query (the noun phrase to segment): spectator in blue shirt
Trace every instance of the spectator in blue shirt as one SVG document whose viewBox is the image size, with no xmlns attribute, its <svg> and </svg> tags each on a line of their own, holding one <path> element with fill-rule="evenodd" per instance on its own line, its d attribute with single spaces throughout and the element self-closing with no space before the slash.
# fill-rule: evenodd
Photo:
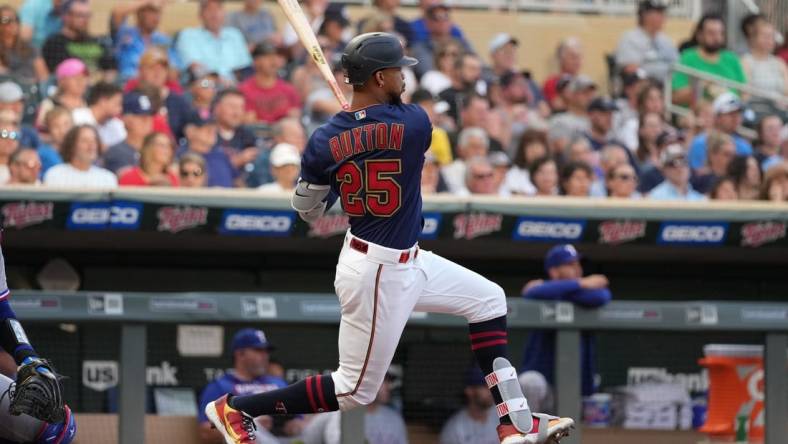
<svg viewBox="0 0 788 444">
<path fill-rule="evenodd" d="M 581 257 L 573 245 L 563 244 L 551 248 L 546 255 L 544 266 L 549 280 L 532 280 L 525 285 L 522 296 L 527 299 L 568 302 L 587 308 L 599 307 L 609 302 L 612 296 L 608 286 L 608 280 L 604 275 L 596 274 L 583 277 L 583 269 L 580 263 Z M 555 351 L 555 331 L 534 331 L 529 336 L 525 351 L 521 371 L 527 375 L 521 375 L 521 383 L 525 380 L 532 382 L 541 380 L 554 385 Z M 582 394 L 586 397 L 594 392 L 595 354 L 595 343 L 593 335 L 584 332 L 581 341 Z M 526 396 L 530 401 L 544 403 L 538 396 L 532 396 L 533 392 L 542 393 L 544 398 L 550 395 L 551 389 L 543 387 L 535 387 L 526 384 Z"/>
<path fill-rule="evenodd" d="M 193 152 L 202 155 L 206 163 L 207 181 L 206 186 L 232 188 L 237 177 L 237 171 L 232 165 L 229 155 L 229 150 L 221 146 L 218 142 L 217 125 L 212 116 L 204 117 L 194 111 L 185 127 L 186 143 L 178 151 L 179 156 L 187 152 Z"/>
<path fill-rule="evenodd" d="M 441 8 L 448 11 L 449 7 L 446 3 L 440 0 L 419 0 L 419 6 L 422 11 L 422 17 L 411 22 L 411 32 L 412 38 L 409 43 L 412 44 L 419 42 L 426 42 L 431 39 L 430 32 L 425 18 L 431 9 L 436 8 Z M 470 46 L 461 29 L 452 21 L 449 25 L 449 32 L 451 37 L 462 42 L 465 47 L 470 50 Z"/>
<path fill-rule="evenodd" d="M 245 38 L 237 28 L 225 26 L 225 14 L 221 0 L 200 0 L 200 18 L 202 23 L 202 27 L 188 28 L 181 31 L 176 42 L 176 49 L 184 66 L 191 69 L 200 68 L 212 72 L 218 73 L 226 84 L 234 84 L 237 80 L 235 72 L 251 66 L 252 60 Z"/>
<path fill-rule="evenodd" d="M 157 30 L 161 21 L 162 9 L 164 4 L 164 0 L 139 0 L 132 3 L 120 3 L 112 9 L 111 22 L 111 33 L 113 37 L 120 78 L 123 82 L 138 75 L 140 58 L 146 50 L 152 47 L 158 47 L 168 51 L 169 62 L 179 68 L 176 62 L 177 54 L 172 46 L 172 41 L 170 37 Z M 129 25 L 126 20 L 130 14 L 135 14 L 135 26 Z"/>
<path fill-rule="evenodd" d="M 463 47 L 467 53 L 473 53 L 471 46 L 461 35 L 457 36 L 454 31 L 460 31 L 451 21 L 450 12 L 450 7 L 442 3 L 433 3 L 425 7 L 423 18 L 411 23 L 414 31 L 414 40 L 410 46 L 412 55 L 420 62 L 412 68 L 418 77 L 435 68 L 433 64 L 435 59 L 434 55 L 440 45 L 444 45 L 453 40 L 457 40 Z M 423 29 L 423 37 L 418 37 L 421 35 L 417 29 Z"/>
<path fill-rule="evenodd" d="M 673 200 L 696 201 L 707 200 L 704 195 L 694 190 L 690 182 L 690 170 L 685 152 L 680 145 L 674 144 L 666 147 L 661 156 L 662 164 L 662 173 L 665 178 L 663 182 L 658 185 L 648 194 L 648 198 L 654 200 Z"/>
<path fill-rule="evenodd" d="M 730 135 L 734 140 L 737 155 L 751 155 L 753 152 L 751 144 L 745 139 L 735 133 L 742 122 L 742 111 L 744 107 L 740 99 L 734 93 L 726 92 L 719 95 L 714 101 L 712 106 L 714 115 L 714 129 L 720 132 Z M 706 166 L 708 131 L 695 137 L 690 146 L 689 155 L 689 160 L 691 168 L 696 171 L 701 169 Z"/>
<path fill-rule="evenodd" d="M 47 38 L 52 35 L 57 34 L 61 30 L 63 25 L 61 8 L 65 0 L 26 0 L 22 5 L 19 11 L 19 18 L 22 26 L 20 33 L 23 40 L 30 41 L 33 46 L 40 49 Z"/>
<path fill-rule="evenodd" d="M 230 347 L 233 358 L 233 369 L 208 384 L 201 394 L 198 412 L 199 432 L 203 442 L 222 442 L 221 435 L 217 430 L 212 428 L 204 412 L 205 406 L 211 401 L 226 394 L 237 395 L 245 395 L 258 394 L 285 387 L 286 383 L 283 379 L 268 374 L 268 369 L 270 353 L 274 348 L 268 341 L 263 331 L 250 328 L 239 330 L 233 337 Z M 270 416 L 256 418 L 259 438 L 267 437 L 271 439 L 269 431 L 273 425 L 273 421 Z M 303 427 L 303 420 L 299 418 L 291 419 L 284 424 L 285 435 L 294 435 L 300 433 Z"/>
</svg>

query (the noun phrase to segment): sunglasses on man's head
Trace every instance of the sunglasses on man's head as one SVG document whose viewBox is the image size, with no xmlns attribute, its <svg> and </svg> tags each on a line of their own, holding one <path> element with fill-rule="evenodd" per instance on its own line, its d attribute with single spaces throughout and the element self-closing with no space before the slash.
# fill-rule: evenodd
<svg viewBox="0 0 788 444">
<path fill-rule="evenodd" d="M 192 177 L 196 177 L 194 178 L 200 177 L 203 175 L 203 171 L 200 169 L 196 169 L 192 170 L 181 170 L 179 175 L 183 178 Z"/>
<path fill-rule="evenodd" d="M 198 86 L 202 88 L 206 88 L 211 89 L 215 88 L 216 84 L 216 82 L 212 80 L 208 79 L 203 79 L 198 82 Z"/>
<path fill-rule="evenodd" d="M 3 129 L 5 130 L 0 130 L 0 139 L 13 140 L 18 140 L 19 138 L 19 134 L 17 131 L 7 130 Z"/>
<path fill-rule="evenodd" d="M 8 16 L 2 16 L 4 17 L 0 17 L 0 25 L 5 25 L 18 22 L 18 20 L 16 17 Z"/>
</svg>

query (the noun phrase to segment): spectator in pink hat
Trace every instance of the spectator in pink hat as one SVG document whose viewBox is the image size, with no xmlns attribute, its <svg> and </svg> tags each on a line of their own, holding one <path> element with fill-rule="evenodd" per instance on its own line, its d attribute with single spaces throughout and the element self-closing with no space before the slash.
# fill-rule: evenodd
<svg viewBox="0 0 788 444">
<path fill-rule="evenodd" d="M 45 124 L 44 119 L 48 112 L 57 106 L 63 107 L 71 112 L 81 109 L 87 109 L 87 104 L 84 97 L 88 88 L 89 73 L 85 64 L 79 59 L 72 58 L 65 60 L 58 65 L 55 71 L 55 75 L 57 83 L 57 89 L 55 94 L 43 100 L 40 105 L 36 122 L 36 127 L 40 128 L 44 128 Z"/>
</svg>

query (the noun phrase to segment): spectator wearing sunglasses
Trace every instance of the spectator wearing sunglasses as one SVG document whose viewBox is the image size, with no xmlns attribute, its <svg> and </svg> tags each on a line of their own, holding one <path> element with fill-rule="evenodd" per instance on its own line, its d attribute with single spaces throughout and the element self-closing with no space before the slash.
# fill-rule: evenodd
<svg viewBox="0 0 788 444">
<path fill-rule="evenodd" d="M 8 110 L 0 111 L 0 185 L 8 183 L 10 179 L 10 173 L 9 164 L 11 156 L 20 147 L 20 135 L 18 126 L 13 112 Z"/>
<path fill-rule="evenodd" d="M 219 77 L 217 73 L 209 71 L 199 67 L 187 70 L 187 81 L 191 98 L 192 109 L 198 113 L 201 118 L 206 119 L 211 116 L 212 106 L 217 93 Z"/>
<path fill-rule="evenodd" d="M 21 38 L 19 20 L 15 10 L 11 6 L 3 5 L 0 9 L 0 72 L 10 75 L 17 79 L 22 79 L 32 82 L 36 80 L 41 81 L 47 80 L 48 71 L 39 50 Z"/>
<path fill-rule="evenodd" d="M 498 190 L 496 186 L 495 173 L 492 165 L 486 157 L 479 156 L 467 160 L 466 164 L 467 166 L 465 180 L 465 188 L 456 194 L 461 196 L 470 194 L 475 195 L 498 195 Z"/>
<path fill-rule="evenodd" d="M 700 201 L 707 200 L 704 195 L 694 190 L 689 181 L 690 177 L 690 169 L 686 153 L 681 145 L 676 144 L 667 146 L 661 155 L 662 167 L 662 172 L 665 178 L 663 182 L 657 186 L 649 193 L 648 198 L 654 200 L 669 200 Z"/>
<path fill-rule="evenodd" d="M 25 102 L 24 94 L 20 86 L 11 80 L 0 83 L 0 112 L 8 111 L 13 112 L 6 117 L 14 120 L 20 140 L 20 145 L 37 149 L 41 145 L 41 141 L 35 129 L 30 126 L 21 123 L 24 110 Z"/>
<path fill-rule="evenodd" d="M 179 172 L 180 186 L 188 188 L 200 188 L 206 186 L 205 160 L 199 153 L 190 152 L 181 156 L 178 167 Z"/>
<path fill-rule="evenodd" d="M 172 139 L 167 135 L 160 133 L 150 133 L 144 139 L 140 152 L 139 165 L 128 170 L 119 177 L 119 186 L 179 186 L 178 177 L 170 171 L 174 155 L 174 148 Z"/>
<path fill-rule="evenodd" d="M 41 185 L 39 178 L 41 173 L 42 165 L 41 161 L 36 150 L 24 147 L 15 151 L 10 157 L 9 164 L 10 179 L 8 185 Z"/>
<path fill-rule="evenodd" d="M 628 163 L 621 163 L 608 171 L 606 183 L 608 196 L 612 198 L 634 199 L 638 199 L 642 196 L 636 190 L 638 179 L 635 169 Z"/>
</svg>

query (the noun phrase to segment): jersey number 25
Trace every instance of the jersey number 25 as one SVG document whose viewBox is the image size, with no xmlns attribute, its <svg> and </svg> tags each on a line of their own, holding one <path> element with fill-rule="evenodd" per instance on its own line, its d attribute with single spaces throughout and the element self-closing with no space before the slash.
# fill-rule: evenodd
<svg viewBox="0 0 788 444">
<path fill-rule="evenodd" d="M 363 164 L 363 169 L 354 161 L 346 162 L 337 170 L 336 179 L 339 183 L 340 199 L 344 210 L 348 216 L 359 217 L 368 214 L 381 217 L 390 217 L 399 210 L 401 203 L 401 186 L 392 176 L 401 173 L 401 159 L 366 159 Z"/>
</svg>

